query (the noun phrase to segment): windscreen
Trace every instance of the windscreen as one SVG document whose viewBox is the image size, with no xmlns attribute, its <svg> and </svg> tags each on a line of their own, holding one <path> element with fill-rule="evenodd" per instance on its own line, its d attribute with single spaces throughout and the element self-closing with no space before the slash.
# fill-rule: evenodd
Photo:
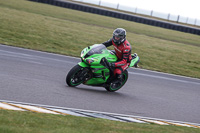
<svg viewBox="0 0 200 133">
<path fill-rule="evenodd" d="M 100 44 L 97 44 L 92 46 L 94 47 L 85 55 L 85 59 L 86 58 L 94 54 L 106 54 L 104 53 L 108 52 L 106 47 L 104 46 L 106 45 Z"/>
</svg>

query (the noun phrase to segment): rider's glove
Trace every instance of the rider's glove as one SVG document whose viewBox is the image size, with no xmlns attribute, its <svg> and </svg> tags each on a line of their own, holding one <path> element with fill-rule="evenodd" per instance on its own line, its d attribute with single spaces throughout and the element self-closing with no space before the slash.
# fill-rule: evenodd
<svg viewBox="0 0 200 133">
<path fill-rule="evenodd" d="M 109 63 L 109 65 L 112 69 L 113 68 L 115 67 L 115 63 Z"/>
</svg>

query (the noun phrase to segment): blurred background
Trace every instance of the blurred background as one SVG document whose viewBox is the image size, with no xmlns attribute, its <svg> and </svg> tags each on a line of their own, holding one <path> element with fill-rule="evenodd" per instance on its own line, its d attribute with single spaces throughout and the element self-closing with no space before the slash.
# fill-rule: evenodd
<svg viewBox="0 0 200 133">
<path fill-rule="evenodd" d="M 169 0 L 165 1 L 155 0 L 72 0 L 81 2 L 88 3 L 104 7 L 107 7 L 115 9 L 120 10 L 126 11 L 142 15 L 145 15 L 163 19 L 180 23 L 190 24 L 191 25 L 200 26 L 200 17 L 199 13 L 200 8 L 198 6 L 200 5 L 200 1 L 196 0 Z"/>
</svg>

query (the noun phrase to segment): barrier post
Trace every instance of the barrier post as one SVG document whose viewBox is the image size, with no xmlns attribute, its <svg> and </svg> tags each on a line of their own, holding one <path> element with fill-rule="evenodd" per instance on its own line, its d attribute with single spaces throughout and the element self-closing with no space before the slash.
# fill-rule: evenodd
<svg viewBox="0 0 200 133">
<path fill-rule="evenodd" d="M 177 24 L 179 22 L 180 16 L 179 14 L 177 18 Z"/>
</svg>

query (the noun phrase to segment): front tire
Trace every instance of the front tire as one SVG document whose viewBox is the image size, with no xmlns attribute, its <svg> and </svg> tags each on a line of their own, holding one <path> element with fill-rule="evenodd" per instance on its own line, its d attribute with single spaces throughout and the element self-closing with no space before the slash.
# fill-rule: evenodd
<svg viewBox="0 0 200 133">
<path fill-rule="evenodd" d="M 128 71 L 126 70 L 122 73 L 123 77 L 122 75 L 122 80 L 117 82 L 119 82 L 119 84 L 117 85 L 112 85 L 114 84 L 113 81 L 111 82 L 109 86 L 105 87 L 106 90 L 110 92 L 114 92 L 120 89 L 126 82 L 128 78 Z"/>
<path fill-rule="evenodd" d="M 71 69 L 67 75 L 66 80 L 67 85 L 73 87 L 77 86 L 84 82 L 85 80 L 83 72 L 85 68 L 82 67 L 78 65 L 75 66 Z"/>
</svg>

